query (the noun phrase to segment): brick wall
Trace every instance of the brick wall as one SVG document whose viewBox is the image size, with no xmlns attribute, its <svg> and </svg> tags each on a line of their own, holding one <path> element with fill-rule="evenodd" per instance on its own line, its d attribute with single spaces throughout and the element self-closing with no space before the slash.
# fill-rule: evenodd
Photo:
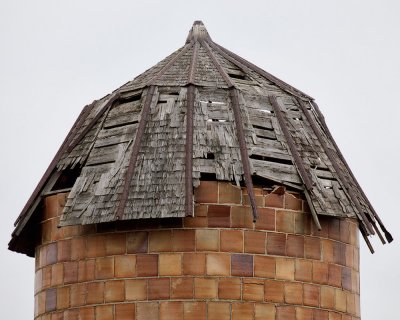
<svg viewBox="0 0 400 320">
<path fill-rule="evenodd" d="M 165 219 L 119 222 L 96 225 L 56 228 L 65 201 L 66 193 L 46 197 L 42 226 L 42 243 L 36 250 L 35 303 L 35 319 L 40 320 L 110 320 L 172 319 L 176 320 L 211 319 L 338 320 L 359 320 L 359 249 L 357 221 L 348 219 L 321 218 L 322 231 L 317 231 L 312 223 L 306 202 L 300 195 L 288 193 L 281 187 L 274 192 L 255 188 L 259 219 L 253 224 L 246 191 L 228 183 L 203 181 L 195 193 L 195 216 L 182 219 Z"/>
</svg>

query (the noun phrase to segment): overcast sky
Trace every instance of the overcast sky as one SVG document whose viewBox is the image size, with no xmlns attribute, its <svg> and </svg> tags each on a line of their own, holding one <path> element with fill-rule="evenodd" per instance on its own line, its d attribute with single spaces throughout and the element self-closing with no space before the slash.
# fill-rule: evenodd
<svg viewBox="0 0 400 320">
<path fill-rule="evenodd" d="M 361 240 L 361 308 L 363 320 L 398 319 L 400 276 L 400 249 L 398 233 L 400 221 L 398 210 L 400 173 L 399 127 L 400 41 L 400 2 L 396 1 L 250 1 L 56 1 L 0 0 L 0 135 L 1 157 L 0 197 L 2 222 L 0 226 L 0 282 L 3 288 L 0 292 L 1 317 L 5 319 L 33 319 L 33 301 L 34 259 L 8 251 L 7 246 L 14 222 L 84 105 L 102 97 L 155 64 L 184 44 L 188 32 L 194 20 L 203 20 L 213 40 L 315 98 L 327 120 L 328 126 L 361 185 L 380 216 L 394 237 L 396 242 L 383 246 L 374 238 L 375 254 L 371 255 Z"/>
</svg>

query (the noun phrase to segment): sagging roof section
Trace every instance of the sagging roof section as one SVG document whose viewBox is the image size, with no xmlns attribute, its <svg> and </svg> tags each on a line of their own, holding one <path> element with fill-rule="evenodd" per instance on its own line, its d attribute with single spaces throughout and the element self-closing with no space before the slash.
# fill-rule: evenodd
<svg viewBox="0 0 400 320">
<path fill-rule="evenodd" d="M 310 206 L 315 224 L 319 227 L 318 215 L 358 218 L 363 235 L 370 246 L 367 236 L 377 233 L 384 243 L 379 227 L 388 241 L 392 239 L 355 179 L 334 141 L 313 98 L 277 78 L 212 41 L 203 23 L 195 21 L 184 46 L 150 69 L 105 97 L 86 106 L 17 220 L 10 249 L 23 252 L 18 243 L 38 205 L 42 195 L 60 187 L 59 178 L 74 169 L 75 176 L 65 208 L 59 226 L 99 223 L 118 220 L 191 216 L 193 212 L 193 190 L 204 175 L 246 185 L 255 220 L 257 213 L 252 184 L 255 177 L 304 191 Z"/>
</svg>

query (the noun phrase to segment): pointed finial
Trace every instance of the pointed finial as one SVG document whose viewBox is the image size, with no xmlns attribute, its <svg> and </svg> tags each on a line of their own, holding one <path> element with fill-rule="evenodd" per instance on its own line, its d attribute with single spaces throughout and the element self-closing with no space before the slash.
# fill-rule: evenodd
<svg viewBox="0 0 400 320">
<path fill-rule="evenodd" d="M 192 41 L 195 41 L 207 39 L 211 39 L 202 21 L 195 21 L 193 24 L 193 25 L 186 40 L 186 43 L 188 43 Z"/>
</svg>

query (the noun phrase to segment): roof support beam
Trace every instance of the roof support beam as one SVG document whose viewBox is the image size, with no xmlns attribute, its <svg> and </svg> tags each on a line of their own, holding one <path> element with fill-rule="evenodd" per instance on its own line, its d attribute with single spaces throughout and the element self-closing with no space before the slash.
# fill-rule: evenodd
<svg viewBox="0 0 400 320">
<path fill-rule="evenodd" d="M 194 111 L 195 89 L 195 85 L 189 84 L 187 91 L 187 101 L 186 124 L 186 131 L 185 160 L 185 212 L 186 216 L 193 216 L 193 152 L 193 115 Z"/>
</svg>

